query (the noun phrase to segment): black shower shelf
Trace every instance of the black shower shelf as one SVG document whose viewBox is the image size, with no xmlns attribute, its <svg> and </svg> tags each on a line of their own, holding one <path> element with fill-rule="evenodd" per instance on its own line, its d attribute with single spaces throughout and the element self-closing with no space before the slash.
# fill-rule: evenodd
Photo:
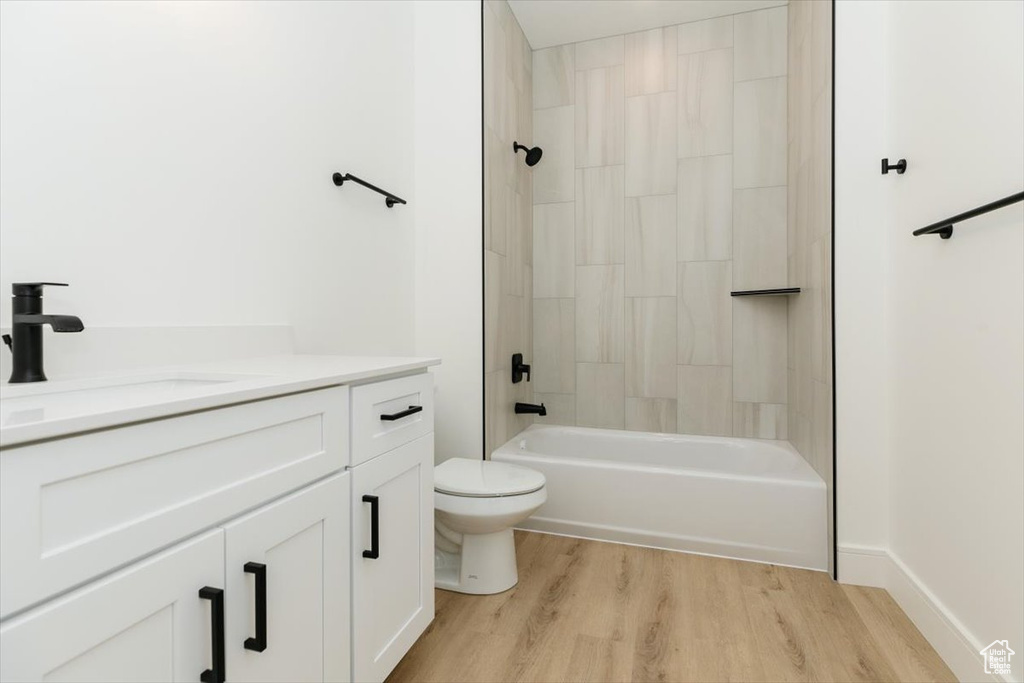
<svg viewBox="0 0 1024 683">
<path fill-rule="evenodd" d="M 731 296 L 736 297 L 759 296 L 785 296 L 799 294 L 801 290 L 799 287 L 793 287 L 789 288 L 780 288 L 768 289 L 750 290 L 732 291 Z"/>
</svg>

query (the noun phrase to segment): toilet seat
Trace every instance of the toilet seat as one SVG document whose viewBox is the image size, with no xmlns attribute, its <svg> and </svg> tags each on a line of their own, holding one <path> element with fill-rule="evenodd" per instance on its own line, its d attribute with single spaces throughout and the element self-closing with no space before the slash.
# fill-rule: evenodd
<svg viewBox="0 0 1024 683">
<path fill-rule="evenodd" d="M 479 498 L 489 498 L 524 495 L 538 491 L 545 486 L 546 480 L 543 474 L 529 468 L 513 464 L 461 458 L 452 458 L 437 466 L 434 471 L 434 488 L 436 492 L 453 496 Z"/>
</svg>

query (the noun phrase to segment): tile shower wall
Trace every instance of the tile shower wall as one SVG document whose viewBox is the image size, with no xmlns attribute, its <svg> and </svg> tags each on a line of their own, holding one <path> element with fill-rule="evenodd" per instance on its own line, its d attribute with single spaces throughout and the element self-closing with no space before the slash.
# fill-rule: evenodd
<svg viewBox="0 0 1024 683">
<path fill-rule="evenodd" d="M 831 545 L 833 444 L 832 379 L 831 200 L 832 2 L 821 0 L 791 0 L 789 7 L 789 115 L 788 172 L 789 176 L 788 255 L 790 283 L 803 289 L 801 295 L 790 300 L 788 328 L 789 344 L 789 440 L 829 485 L 829 532 Z"/>
<path fill-rule="evenodd" d="M 513 385 L 510 376 L 510 357 L 515 352 L 522 352 L 528 362 L 533 356 L 533 224 L 531 170 L 524 164 L 523 154 L 513 155 L 513 141 L 531 145 L 533 138 L 533 88 L 531 48 L 505 0 L 487 0 L 484 4 L 484 243 L 484 363 L 485 450 L 488 454 L 531 423 L 529 416 L 515 416 L 513 406 L 516 401 L 532 402 L 534 384 L 525 382 Z M 545 74 L 546 79 L 558 74 Z"/>
<path fill-rule="evenodd" d="M 787 9 L 782 7 L 533 51 L 533 140 L 545 153 L 533 176 L 533 331 L 535 400 L 546 404 L 549 416 L 540 422 L 650 431 L 787 439 L 789 433 L 787 362 L 787 299 L 774 297 L 733 299 L 730 290 L 782 287 L 788 283 L 787 203 Z"/>
</svg>

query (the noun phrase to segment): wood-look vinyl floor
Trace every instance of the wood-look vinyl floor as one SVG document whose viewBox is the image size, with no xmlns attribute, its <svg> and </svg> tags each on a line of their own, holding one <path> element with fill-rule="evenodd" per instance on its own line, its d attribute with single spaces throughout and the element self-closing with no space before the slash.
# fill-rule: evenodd
<svg viewBox="0 0 1024 683">
<path fill-rule="evenodd" d="M 436 619 L 387 680 L 391 683 L 410 681 L 469 682 L 504 681 L 956 681 L 955 677 L 885 590 L 836 584 L 824 573 L 528 532 L 515 532 L 520 583 L 508 592 L 492 596 L 473 596 L 436 591 Z"/>
</svg>

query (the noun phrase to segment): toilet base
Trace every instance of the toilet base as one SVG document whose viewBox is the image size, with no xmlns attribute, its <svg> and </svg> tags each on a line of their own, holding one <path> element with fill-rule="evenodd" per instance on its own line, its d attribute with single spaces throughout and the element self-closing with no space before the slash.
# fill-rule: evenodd
<svg viewBox="0 0 1024 683">
<path fill-rule="evenodd" d="M 494 594 L 503 592 L 515 586 L 518 582 L 513 529 L 506 529 L 498 532 L 486 534 L 466 534 L 462 536 L 461 552 L 455 553 L 435 549 L 435 586 L 440 589 L 469 594 Z"/>
</svg>

